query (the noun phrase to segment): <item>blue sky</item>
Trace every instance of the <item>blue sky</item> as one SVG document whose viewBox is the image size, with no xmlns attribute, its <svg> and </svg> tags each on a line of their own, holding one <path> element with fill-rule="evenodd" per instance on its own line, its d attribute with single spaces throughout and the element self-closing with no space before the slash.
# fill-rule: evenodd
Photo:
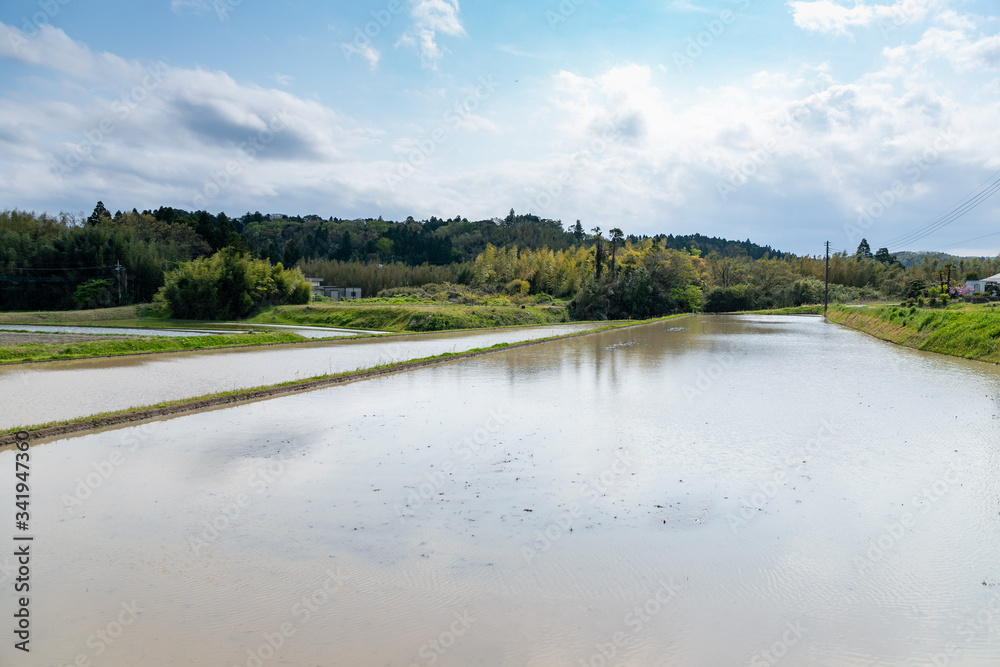
<svg viewBox="0 0 1000 667">
<path fill-rule="evenodd" d="M 764 0 L 553 1 L 389 0 L 344 2 L 232 0 L 165 0 L 89 3 L 76 0 L 7 0 L 0 13 L 0 207 L 88 214 L 99 198 L 112 210 L 169 206 L 240 214 L 249 210 L 343 217 L 503 217 L 509 209 L 638 234 L 697 232 L 754 241 L 797 253 L 819 254 L 824 241 L 853 251 L 863 235 L 876 247 L 994 255 L 1000 253 L 1000 235 L 968 241 L 997 231 L 1000 197 L 911 245 L 896 240 L 925 225 L 1000 169 L 1000 27 L 993 4 L 974 0 Z"/>
</svg>

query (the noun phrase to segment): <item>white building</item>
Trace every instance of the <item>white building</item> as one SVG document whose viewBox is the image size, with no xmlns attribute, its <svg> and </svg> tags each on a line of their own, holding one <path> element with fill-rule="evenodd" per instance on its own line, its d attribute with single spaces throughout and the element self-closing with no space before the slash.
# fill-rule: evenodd
<svg viewBox="0 0 1000 667">
<path fill-rule="evenodd" d="M 362 292 L 360 288 L 348 287 L 337 287 L 323 286 L 321 278 L 316 278 L 306 277 L 305 279 L 311 283 L 313 296 L 321 296 L 333 299 L 334 301 L 347 300 L 356 300 L 362 298 Z"/>
<path fill-rule="evenodd" d="M 982 293 L 986 291 L 986 283 L 995 283 L 1000 285 L 1000 274 L 998 274 L 981 280 L 973 281 L 967 281 L 966 285 L 972 288 L 974 293 Z"/>
</svg>

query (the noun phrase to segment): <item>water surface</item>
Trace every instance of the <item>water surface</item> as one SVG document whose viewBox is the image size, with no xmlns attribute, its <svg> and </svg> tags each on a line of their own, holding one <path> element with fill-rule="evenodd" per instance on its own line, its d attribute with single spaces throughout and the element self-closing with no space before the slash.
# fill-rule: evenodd
<svg viewBox="0 0 1000 667">
<path fill-rule="evenodd" d="M 561 325 L 454 333 L 430 334 L 359 340 L 345 340 L 284 346 L 209 350 L 184 353 L 157 354 L 0 366 L 0 428 L 38 424 L 138 407 L 225 391 L 258 387 L 454 352 L 461 352 L 502 343 L 514 343 L 587 330 L 595 325 L 578 323 Z"/>
<path fill-rule="evenodd" d="M 926 665 L 1000 665 L 1000 448 L 997 435 L 999 373 L 995 367 L 898 348 L 810 317 L 699 317 L 579 338 L 292 396 L 33 446 L 35 635 L 30 665 L 70 664 L 81 655 L 101 665 L 513 665 L 521 666 Z M 94 638 L 134 602 L 143 611 L 110 645 Z M 14 656 L 9 642 L 0 643 L 0 665 Z M 10 609 L 12 591 L 0 587 L 0 608 Z M 12 452 L 1 452 L 0 471 L 13 469 Z M 0 497 L 10 496 L 9 474 L 1 476 Z"/>
</svg>

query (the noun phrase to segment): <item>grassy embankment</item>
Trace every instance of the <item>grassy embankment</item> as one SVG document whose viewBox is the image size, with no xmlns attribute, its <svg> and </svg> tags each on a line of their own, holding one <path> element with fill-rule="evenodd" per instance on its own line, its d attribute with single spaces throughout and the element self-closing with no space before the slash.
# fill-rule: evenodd
<svg viewBox="0 0 1000 667">
<path fill-rule="evenodd" d="M 220 322 L 174 320 L 141 316 L 144 306 L 123 306 L 121 307 L 88 310 L 21 312 L 0 312 L 0 324 L 19 324 L 90 327 L 121 327 L 145 329 L 204 329 L 219 328 Z"/>
<path fill-rule="evenodd" d="M 1000 364 L 1000 311 L 995 307 L 963 304 L 943 309 L 904 308 L 895 306 L 863 307 L 850 308 L 832 305 L 827 316 L 830 321 L 867 333 L 877 338 L 915 349 Z"/>
<path fill-rule="evenodd" d="M 281 306 L 268 310 L 248 322 L 265 325 L 274 324 L 336 327 L 399 332 L 422 332 L 541 325 L 569 322 L 568 312 L 564 306 L 469 305 L 421 303 L 394 303 L 390 300 L 366 300 L 365 302 L 336 305 Z"/>
</svg>

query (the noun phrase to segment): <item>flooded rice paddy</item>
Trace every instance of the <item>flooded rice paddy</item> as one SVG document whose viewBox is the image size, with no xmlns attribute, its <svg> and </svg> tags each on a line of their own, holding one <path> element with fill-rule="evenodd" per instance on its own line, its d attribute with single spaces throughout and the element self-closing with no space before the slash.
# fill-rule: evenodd
<svg viewBox="0 0 1000 667">
<path fill-rule="evenodd" d="M 0 368 L 0 428 L 31 425 L 87 416 L 232 390 L 253 388 L 432 356 L 568 334 L 593 328 L 593 324 L 568 324 L 549 326 L 442 334 L 426 334 L 375 339 L 347 340 L 286 346 L 229 349 L 183 353 L 156 354 L 4 366 Z"/>
<path fill-rule="evenodd" d="M 1000 665 L 1000 452 L 997 368 L 894 347 L 814 318 L 700 316 L 520 349 L 363 382 L 33 446 L 33 635 L 30 665 L 164 665 L 428 666 L 433 665 L 629 666 L 812 665 Z M 0 556 L 0 607 L 13 609 L 12 558 Z M 0 452 L 0 495 L 10 497 L 13 451 Z M 0 665 L 15 657 L 8 640 L 0 646 Z"/>
</svg>

